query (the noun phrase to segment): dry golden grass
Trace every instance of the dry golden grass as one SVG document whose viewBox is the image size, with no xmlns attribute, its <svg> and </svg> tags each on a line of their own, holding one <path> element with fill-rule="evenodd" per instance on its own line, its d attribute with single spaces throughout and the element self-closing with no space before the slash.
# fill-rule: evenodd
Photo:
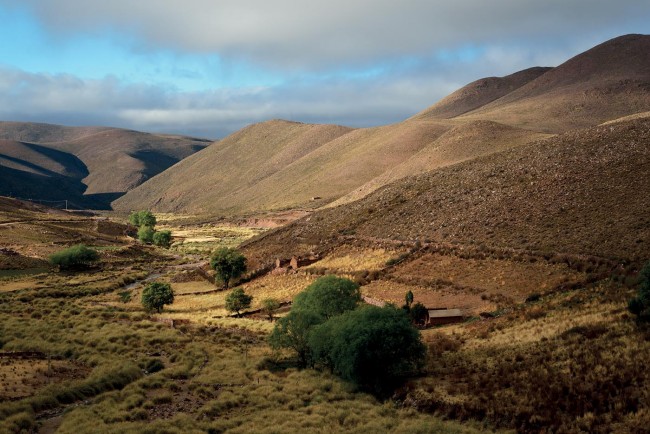
<svg viewBox="0 0 650 434">
<path fill-rule="evenodd" d="M 83 377 L 88 373 L 88 369 L 65 360 L 35 360 L 29 359 L 25 360 L 19 359 L 0 358 L 0 400 L 9 400 L 31 396 L 37 391 L 46 385 L 70 379 Z"/>
<path fill-rule="evenodd" d="M 584 281 L 587 275 L 572 270 L 565 264 L 551 264 L 540 261 L 532 263 L 493 259 L 464 259 L 452 255 L 426 254 L 421 257 L 397 267 L 393 274 L 399 277 L 434 281 L 440 279 L 456 285 L 471 287 L 487 294 L 504 296 L 516 302 L 523 302 L 530 294 L 547 292 L 560 284 Z"/>
<path fill-rule="evenodd" d="M 365 270 L 370 271 L 379 270 L 385 267 L 387 261 L 397 254 L 397 251 L 380 248 L 376 249 L 362 248 L 358 248 L 350 246 L 342 246 L 323 259 L 305 268 L 308 269 L 321 268 L 325 268 L 334 272 L 346 273 Z"/>
<path fill-rule="evenodd" d="M 451 287 L 436 289 L 429 288 L 422 286 L 401 283 L 393 281 L 377 280 L 361 288 L 362 294 L 373 298 L 392 303 L 398 306 L 404 305 L 405 295 L 409 290 L 413 292 L 414 296 L 414 302 L 419 302 L 430 308 L 456 308 L 460 309 L 467 315 L 476 315 L 482 312 L 489 312 L 493 311 L 498 307 L 495 303 L 484 299 L 478 294 L 455 290 Z"/>
</svg>

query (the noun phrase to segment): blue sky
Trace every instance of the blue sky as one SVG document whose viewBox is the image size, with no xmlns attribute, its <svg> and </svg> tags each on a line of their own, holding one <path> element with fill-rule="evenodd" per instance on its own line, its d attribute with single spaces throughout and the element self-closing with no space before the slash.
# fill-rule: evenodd
<svg viewBox="0 0 650 434">
<path fill-rule="evenodd" d="M 520 0 L 458 0 L 452 3 L 427 0 L 336 0 L 307 2 L 291 0 L 111 0 L 0 0 L 0 119 L 59 123 L 69 125 L 108 125 L 149 131 L 186 134 L 218 138 L 253 122 L 274 118 L 364 126 L 397 122 L 425 108 L 464 84 L 485 76 L 504 75 L 532 66 L 554 66 L 607 39 L 627 33 L 650 33 L 650 4 L 646 1 L 552 0 L 531 2 Z"/>
</svg>

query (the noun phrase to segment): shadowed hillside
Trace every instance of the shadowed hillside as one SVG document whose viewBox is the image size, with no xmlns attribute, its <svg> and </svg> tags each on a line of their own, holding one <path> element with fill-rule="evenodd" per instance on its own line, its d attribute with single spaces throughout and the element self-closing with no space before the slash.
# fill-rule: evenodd
<svg viewBox="0 0 650 434">
<path fill-rule="evenodd" d="M 49 200 L 68 199 L 82 206 L 106 208 L 113 199 L 209 144 L 206 140 L 181 137 L 156 135 L 112 128 L 88 127 L 67 127 L 45 124 L 10 122 L 0 122 L 0 165 L 3 181 L 0 194 L 11 194 L 21 197 Z"/>
<path fill-rule="evenodd" d="M 283 121 L 271 121 L 247 127 L 146 182 L 113 203 L 116 209 L 127 210 L 144 207 L 164 212 L 180 212 L 234 215 L 259 211 L 293 208 L 314 208 L 353 201 L 397 179 L 519 146 L 553 134 L 600 124 L 606 121 L 650 110 L 650 36 L 628 35 L 604 43 L 554 68 L 531 68 L 500 78 L 492 77 L 473 82 L 408 120 L 383 127 L 352 129 L 329 125 L 309 125 Z"/>
<path fill-rule="evenodd" d="M 248 246 L 249 253 L 258 258 L 288 257 L 344 242 L 342 235 L 394 240 L 424 241 L 575 254 L 585 254 L 639 261 L 645 258 L 650 237 L 650 198 L 641 192 L 650 191 L 650 119 L 644 118 L 576 131 L 392 183 L 357 202 L 318 212 L 273 232 Z"/>
</svg>

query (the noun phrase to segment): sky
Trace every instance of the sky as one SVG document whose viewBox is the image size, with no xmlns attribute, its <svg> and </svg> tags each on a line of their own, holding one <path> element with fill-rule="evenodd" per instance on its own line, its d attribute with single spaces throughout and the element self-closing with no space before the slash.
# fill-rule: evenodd
<svg viewBox="0 0 650 434">
<path fill-rule="evenodd" d="M 646 0 L 444 0 L 87 0 L 0 0 L 0 120 L 42 122 L 76 126 L 100 125 L 219 139 L 249 124 L 277 118 L 303 122 L 330 123 L 362 127 L 398 122 L 428 107 L 451 92 L 481 77 L 506 75 L 533 66 L 556 66 L 573 56 L 611 38 L 630 33 L 650 33 L 650 2 Z"/>
</svg>

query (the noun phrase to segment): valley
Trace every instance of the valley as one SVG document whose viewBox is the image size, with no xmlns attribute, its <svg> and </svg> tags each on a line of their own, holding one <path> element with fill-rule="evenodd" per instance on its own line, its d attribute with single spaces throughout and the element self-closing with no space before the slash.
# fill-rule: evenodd
<svg viewBox="0 0 650 434">
<path fill-rule="evenodd" d="M 252 124 L 218 141 L 96 127 L 72 127 L 6 122 L 0 126 L 0 432 L 32 433 L 447 432 L 643 433 L 650 422 L 650 376 L 643 365 L 650 357 L 650 330 L 643 314 L 643 289 L 650 285 L 650 35 L 626 35 L 604 42 L 552 68 L 534 67 L 502 77 L 487 77 L 468 84 L 427 109 L 395 124 L 364 128 L 274 120 Z M 336 336 L 355 312 L 390 312 L 401 317 L 424 348 L 420 363 L 398 372 L 396 387 L 344 380 L 347 371 L 334 364 L 336 352 L 360 336 Z M 357 292 L 351 309 L 333 315 L 316 312 L 309 290 L 335 275 Z M 371 366 L 382 366 L 386 339 L 357 353 L 349 371 L 371 358 Z M 53 261 L 52 256 L 80 243 L 93 250 L 88 258 L 71 263 Z M 67 200 L 85 209 L 73 211 L 9 197 L 8 191 L 47 201 Z M 172 290 L 171 300 L 146 302 L 154 284 Z M 333 305 L 346 300 L 340 293 L 327 301 Z M 240 289 L 250 300 L 232 299 Z M 277 344 L 282 327 L 286 327 L 283 345 Z"/>
</svg>

